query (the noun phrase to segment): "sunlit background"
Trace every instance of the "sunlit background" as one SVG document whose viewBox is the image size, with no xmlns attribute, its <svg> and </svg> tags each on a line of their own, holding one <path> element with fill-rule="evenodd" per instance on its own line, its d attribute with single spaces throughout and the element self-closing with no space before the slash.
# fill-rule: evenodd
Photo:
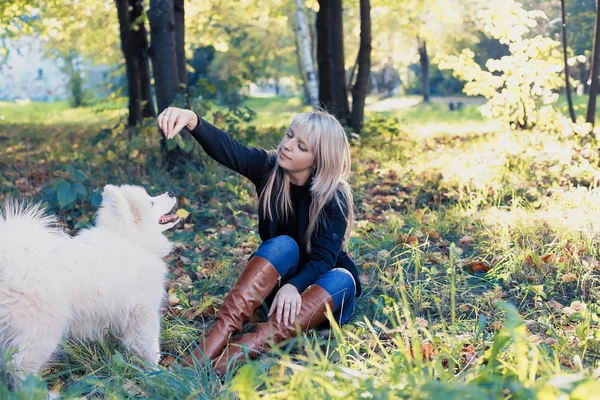
<svg viewBox="0 0 600 400">
<path fill-rule="evenodd" d="M 494 398 L 593 399 L 600 393 L 600 247 L 600 161 L 596 102 L 600 61 L 600 14 L 595 0 L 286 0 L 194 1 L 172 0 L 16 0 L 0 2 L 0 200 L 11 198 L 42 202 L 70 234 L 92 224 L 104 184 L 138 183 L 152 192 L 175 191 L 184 223 L 169 236 L 178 243 L 169 261 L 168 303 L 163 320 L 161 370 L 150 374 L 114 340 L 94 344 L 67 342 L 53 364 L 25 384 L 21 398 L 44 398 L 49 390 L 70 399 L 92 394 L 105 398 L 365 398 L 490 399 Z M 346 128 L 353 159 L 351 178 L 357 216 L 348 249 L 360 270 L 364 292 L 349 324 L 305 336 L 302 345 L 279 349 L 222 380 L 207 371 L 181 368 L 176 361 L 212 323 L 223 298 L 259 243 L 254 186 L 212 161 L 186 132 L 167 143 L 156 125 L 156 116 L 167 106 L 191 108 L 244 144 L 273 148 L 296 113 L 319 106 L 334 114 Z M 0 398 L 9 398 L 8 387 L 0 381 Z"/>
</svg>

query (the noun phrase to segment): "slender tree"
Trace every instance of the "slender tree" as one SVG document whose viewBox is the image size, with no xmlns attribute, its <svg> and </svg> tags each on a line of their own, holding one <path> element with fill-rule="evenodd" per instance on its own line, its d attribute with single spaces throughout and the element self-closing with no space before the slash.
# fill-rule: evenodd
<svg viewBox="0 0 600 400">
<path fill-rule="evenodd" d="M 561 8 L 562 28 L 563 50 L 564 67 L 565 75 L 566 92 L 569 110 L 570 117 L 573 123 L 577 122 L 576 121 L 576 117 L 573 105 L 571 90 L 570 81 L 570 75 L 569 70 L 567 48 L 568 50 L 567 41 L 566 24 L 565 1 L 561 0 Z"/>
<path fill-rule="evenodd" d="M 586 121 L 593 125 L 595 122 L 596 100 L 598 92 L 598 79 L 600 52 L 600 6 L 597 1 L 596 8 L 596 19 L 594 37 L 594 44 L 592 56 L 591 73 L 591 82 L 589 90 L 589 97 Z"/>
<path fill-rule="evenodd" d="M 418 45 L 419 60 L 422 74 L 422 88 L 423 102 L 426 103 L 430 102 L 430 63 L 429 56 L 427 50 L 426 40 L 417 37 Z"/>
<path fill-rule="evenodd" d="M 327 109 L 331 109 L 332 103 L 332 88 L 331 75 L 330 52 L 330 20 L 329 15 L 330 13 L 329 0 L 319 0 L 319 10 L 316 19 L 317 41 L 317 59 L 319 78 L 319 97 L 320 105 Z"/>
<path fill-rule="evenodd" d="M 332 98 L 331 111 L 338 119 L 349 123 L 349 111 L 348 90 L 346 82 L 343 29 L 343 13 L 342 0 L 329 0 L 329 36 L 330 38 L 329 57 L 331 68 L 331 84 Z"/>
<path fill-rule="evenodd" d="M 171 105 L 181 91 L 181 87 L 179 79 L 180 70 L 178 65 L 177 38 L 183 40 L 181 35 L 176 35 L 175 31 L 181 29 L 181 27 L 176 28 L 174 0 L 151 0 L 148 13 L 151 29 L 151 41 L 150 54 L 152 62 L 153 75 L 155 80 L 155 89 L 159 113 Z M 167 163 L 167 169 L 173 169 L 184 154 L 179 147 L 169 150 L 164 135 L 161 135 L 161 151 Z"/>
<path fill-rule="evenodd" d="M 177 64 L 177 71 L 179 86 L 179 92 L 185 93 L 187 88 L 187 75 L 185 51 L 185 23 L 184 0 L 173 0 L 174 8 L 175 36 L 175 40 Z"/>
<path fill-rule="evenodd" d="M 314 106 L 318 105 L 318 84 L 316 75 L 314 69 L 314 64 L 312 56 L 312 49 L 309 40 L 308 32 L 302 0 L 296 0 L 296 4 L 297 8 L 296 13 L 296 20 L 297 34 L 300 40 L 299 41 L 302 56 L 303 66 L 306 78 L 306 83 L 308 88 L 310 99 L 310 103 Z"/>
<path fill-rule="evenodd" d="M 143 18 L 142 0 L 116 0 L 120 31 L 121 46 L 125 60 L 128 86 L 129 109 L 128 126 L 134 126 L 140 123 L 144 117 L 154 117 L 153 103 L 151 98 L 148 55 L 148 44 L 146 31 Z"/>
<path fill-rule="evenodd" d="M 360 45 L 357 59 L 358 71 L 356 82 L 352 88 L 352 105 L 351 124 L 355 132 L 360 133 L 364 120 L 364 114 L 365 100 L 367 95 L 371 65 L 371 28 L 370 5 L 370 0 L 360 0 L 360 14 L 361 22 Z"/>
</svg>

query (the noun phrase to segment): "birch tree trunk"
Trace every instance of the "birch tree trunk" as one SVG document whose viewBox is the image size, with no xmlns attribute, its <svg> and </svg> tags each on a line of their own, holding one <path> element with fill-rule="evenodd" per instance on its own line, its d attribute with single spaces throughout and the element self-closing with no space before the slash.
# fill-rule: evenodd
<svg viewBox="0 0 600 400">
<path fill-rule="evenodd" d="M 312 106 L 317 106 L 319 101 L 318 84 L 314 68 L 314 64 L 312 54 L 312 48 L 309 39 L 308 31 L 306 23 L 304 9 L 302 0 L 296 0 L 297 9 L 296 13 L 298 34 L 300 39 L 300 45 L 304 70 L 310 98 L 310 102 Z"/>
</svg>

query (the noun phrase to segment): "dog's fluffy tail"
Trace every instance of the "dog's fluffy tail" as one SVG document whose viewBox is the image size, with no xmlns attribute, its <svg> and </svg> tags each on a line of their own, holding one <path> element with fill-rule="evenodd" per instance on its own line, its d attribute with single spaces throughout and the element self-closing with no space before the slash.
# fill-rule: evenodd
<svg viewBox="0 0 600 400">
<path fill-rule="evenodd" d="M 45 214 L 45 209 L 42 208 L 40 203 L 27 205 L 26 203 L 8 199 L 0 204 L 0 237 L 13 237 L 20 232 L 37 233 L 61 236 L 65 234 L 63 230 L 59 228 L 55 217 Z"/>
</svg>

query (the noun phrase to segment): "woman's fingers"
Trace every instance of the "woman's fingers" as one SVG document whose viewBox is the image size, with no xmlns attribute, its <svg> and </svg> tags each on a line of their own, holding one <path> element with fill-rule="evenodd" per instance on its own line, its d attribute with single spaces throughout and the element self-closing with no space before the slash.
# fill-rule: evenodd
<svg viewBox="0 0 600 400">
<path fill-rule="evenodd" d="M 169 138 L 168 135 L 167 127 L 166 123 L 168 119 L 170 112 L 170 108 L 167 108 L 161 112 L 158 118 L 158 123 L 159 127 L 165 136 L 165 137 Z"/>
<path fill-rule="evenodd" d="M 176 122 L 177 117 L 177 113 L 178 112 L 174 111 L 170 113 L 169 112 L 166 122 L 166 127 L 168 138 L 173 138 L 174 136 L 173 129 Z"/>
<path fill-rule="evenodd" d="M 284 324 L 286 325 L 290 325 L 292 322 L 291 301 L 286 301 L 284 304 Z"/>
<path fill-rule="evenodd" d="M 302 299 L 299 295 L 296 301 L 296 316 L 300 314 L 302 303 Z"/>
<path fill-rule="evenodd" d="M 181 131 L 181 129 L 187 125 L 187 123 L 184 118 L 182 118 L 180 117 L 177 122 L 177 123 L 173 129 L 173 131 L 176 134 Z"/>
<path fill-rule="evenodd" d="M 168 107 L 160 113 L 157 119 L 158 126 L 166 137 L 168 139 L 170 139 L 177 135 L 177 133 L 188 123 L 186 122 L 181 109 L 174 107 Z"/>
<path fill-rule="evenodd" d="M 276 310 L 277 309 L 278 293 L 277 293 L 274 298 L 271 306 L 267 317 L 270 317 Z"/>
<path fill-rule="evenodd" d="M 292 301 L 290 304 L 290 309 L 289 318 L 290 324 L 294 324 L 295 320 L 296 313 L 296 309 L 297 305 L 296 306 L 296 301 Z"/>
<path fill-rule="evenodd" d="M 278 323 L 281 323 L 284 305 L 284 303 L 283 305 L 284 299 L 282 298 L 280 298 L 277 303 L 277 306 L 276 319 Z"/>
</svg>

